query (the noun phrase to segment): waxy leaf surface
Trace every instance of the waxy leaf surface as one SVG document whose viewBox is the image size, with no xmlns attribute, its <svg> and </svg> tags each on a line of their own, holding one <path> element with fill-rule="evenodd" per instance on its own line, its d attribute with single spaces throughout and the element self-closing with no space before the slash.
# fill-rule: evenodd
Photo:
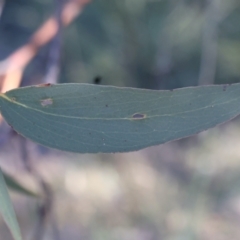
<svg viewBox="0 0 240 240">
<path fill-rule="evenodd" d="M 42 85 L 16 89 L 0 96 L 0 109 L 3 116 L 6 120 L 17 132 L 34 141 L 46 146 L 63 150 L 82 153 L 95 153 L 102 152 L 107 153 L 132 151 L 186 137 L 208 129 L 235 117 L 240 113 L 240 84 L 211 86 L 203 86 L 178 89 L 173 91 L 162 91 L 92 85 L 88 84 L 58 84 L 60 85 L 46 86 Z"/>
<path fill-rule="evenodd" d="M 7 187 L 12 190 L 21 194 L 32 197 L 38 197 L 38 195 L 30 190 L 26 188 L 26 187 L 21 184 L 11 176 L 9 174 L 2 172 L 4 178 L 6 183 Z"/>
<path fill-rule="evenodd" d="M 0 209 L 1 215 L 2 215 L 4 220 L 8 226 L 15 240 L 22 240 L 22 239 L 19 227 L 14 210 L 10 199 L 6 185 L 2 172 L 1 168 L 0 171 Z"/>
</svg>

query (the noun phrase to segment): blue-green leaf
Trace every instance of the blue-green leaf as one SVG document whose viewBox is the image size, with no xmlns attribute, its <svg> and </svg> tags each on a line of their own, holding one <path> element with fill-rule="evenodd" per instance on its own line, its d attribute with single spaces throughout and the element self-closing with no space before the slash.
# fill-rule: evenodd
<svg viewBox="0 0 240 240">
<path fill-rule="evenodd" d="M 84 153 L 94 153 L 103 152 L 107 153 L 132 151 L 186 137 L 208 129 L 235 117 L 240 113 L 240 84 L 212 86 L 204 86 L 179 89 L 172 91 L 165 91 L 147 90 L 106 86 L 100 86 L 85 84 L 61 84 L 57 85 L 42 85 L 16 89 L 0 95 L 0 109 L 3 116 L 10 125 L 19 133 L 43 145 L 50 147 L 68 151 Z"/>
<path fill-rule="evenodd" d="M 14 210 L 10 199 L 6 185 L 1 169 L 0 170 L 0 211 L 2 215 L 4 220 L 8 226 L 15 240 L 22 240 L 22 239 L 19 227 Z"/>
<path fill-rule="evenodd" d="M 4 178 L 6 183 L 7 187 L 14 191 L 27 196 L 34 197 L 38 197 L 38 195 L 32 191 L 28 189 L 21 184 L 11 176 L 5 172 L 2 172 Z"/>
</svg>

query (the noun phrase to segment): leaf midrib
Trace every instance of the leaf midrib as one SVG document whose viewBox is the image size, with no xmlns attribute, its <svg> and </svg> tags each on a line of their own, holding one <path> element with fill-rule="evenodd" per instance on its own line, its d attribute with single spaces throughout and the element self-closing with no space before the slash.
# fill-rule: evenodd
<svg viewBox="0 0 240 240">
<path fill-rule="evenodd" d="M 58 114 L 51 113 L 38 109 L 28 106 L 27 105 L 14 100 L 9 97 L 5 94 L 0 94 L 0 97 L 4 98 L 7 101 L 11 103 L 33 111 L 39 112 L 45 115 L 48 115 L 56 117 L 66 118 L 70 119 L 87 120 L 106 120 L 104 121 L 119 120 L 138 121 L 142 120 L 155 118 L 162 117 L 168 117 L 175 116 L 187 113 L 191 113 L 196 112 L 203 109 L 212 108 L 218 106 L 224 105 L 235 101 L 238 100 L 238 97 L 235 98 L 229 101 L 223 102 L 225 103 L 213 104 L 201 108 L 185 111 L 173 114 L 151 115 L 153 116 L 146 115 L 144 118 L 140 119 L 134 119 L 133 117 L 117 118 L 97 118 L 69 116 Z M 135 112 L 137 113 L 133 113 L 133 115 L 138 113 L 141 114 L 146 114 L 143 112 Z"/>
</svg>

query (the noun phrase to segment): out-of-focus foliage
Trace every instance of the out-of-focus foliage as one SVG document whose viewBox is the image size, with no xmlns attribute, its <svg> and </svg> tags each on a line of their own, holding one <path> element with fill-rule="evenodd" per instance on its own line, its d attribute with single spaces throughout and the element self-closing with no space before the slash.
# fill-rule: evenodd
<svg viewBox="0 0 240 240">
<path fill-rule="evenodd" d="M 212 39 L 205 39 L 204 35 L 212 21 L 217 22 L 213 30 L 217 32 L 217 37 L 212 36 L 217 45 L 218 52 L 216 62 L 216 78 L 210 81 L 217 83 L 238 82 L 240 74 L 238 70 L 240 59 L 239 49 L 240 33 L 239 20 L 240 2 L 235 0 L 224 1 L 220 0 L 209 1 L 216 3 L 212 8 L 206 0 L 125 0 L 121 1 L 115 0 L 95 0 L 85 8 L 81 15 L 77 20 L 64 30 L 60 82 L 91 82 L 97 76 L 102 76 L 102 84 L 108 84 L 124 86 L 135 86 L 147 88 L 174 88 L 198 84 L 199 76 L 202 66 L 203 49 L 206 45 L 211 44 Z M 3 59 L 6 55 L 25 43 L 36 29 L 54 10 L 53 2 L 48 0 L 42 1 L 34 0 L 9 1 L 5 2 L 0 24 L 0 58 Z M 38 81 L 45 72 L 48 54 L 49 46 L 45 46 L 39 54 L 27 69 L 25 81 Z M 218 16 L 217 20 L 213 18 L 214 14 Z"/>
<path fill-rule="evenodd" d="M 6 185 L 3 174 L 1 168 L 0 171 L 0 209 L 1 215 L 8 226 L 15 240 L 22 240 L 21 233 L 19 227 L 14 210 L 10 199 Z"/>
<path fill-rule="evenodd" d="M 11 190 L 27 196 L 34 197 L 38 197 L 37 193 L 35 193 L 32 191 L 28 189 L 23 186 L 16 180 L 11 176 L 4 172 L 2 172 L 2 174 L 6 183 L 7 187 Z"/>
</svg>

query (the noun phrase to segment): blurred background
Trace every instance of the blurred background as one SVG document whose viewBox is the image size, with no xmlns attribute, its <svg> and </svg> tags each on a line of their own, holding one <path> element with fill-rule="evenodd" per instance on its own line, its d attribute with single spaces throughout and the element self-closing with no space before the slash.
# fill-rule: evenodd
<svg viewBox="0 0 240 240">
<path fill-rule="evenodd" d="M 0 147 L 0 164 L 9 179 L 8 183 L 11 195 L 24 239 L 31 240 L 205 240 L 240 240 L 240 147 L 240 118 L 236 119 L 213 129 L 189 138 L 142 150 L 134 153 L 116 154 L 72 154 L 44 148 L 17 135 L 1 118 Z M 240 0 L 98 0 L 0 0 L 0 85 L 2 92 L 15 87 L 48 83 L 70 83 L 75 82 L 154 89 L 169 89 L 208 84 L 234 83 L 240 81 Z M 0 240 L 8 240 L 13 239 L 1 218 L 0 223 Z M 30 193 L 18 188 L 16 183 L 27 189 Z M 39 197 L 29 196 L 35 192 Z"/>
</svg>

